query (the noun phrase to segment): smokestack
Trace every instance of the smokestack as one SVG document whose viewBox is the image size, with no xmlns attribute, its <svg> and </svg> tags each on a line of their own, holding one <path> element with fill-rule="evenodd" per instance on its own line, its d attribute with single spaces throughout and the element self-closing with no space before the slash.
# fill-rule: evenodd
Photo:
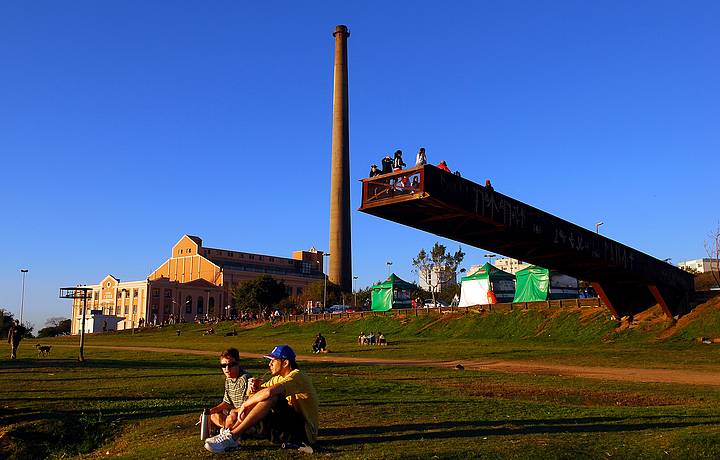
<svg viewBox="0 0 720 460">
<path fill-rule="evenodd" d="M 339 24 L 333 34 L 335 41 L 334 84 L 333 107 L 331 191 L 330 210 L 330 241 L 329 248 L 330 256 L 328 276 L 330 281 L 340 286 L 343 291 L 351 291 L 352 279 L 350 201 L 349 135 L 348 71 L 347 60 L 347 39 L 350 34 L 346 26 Z"/>
</svg>

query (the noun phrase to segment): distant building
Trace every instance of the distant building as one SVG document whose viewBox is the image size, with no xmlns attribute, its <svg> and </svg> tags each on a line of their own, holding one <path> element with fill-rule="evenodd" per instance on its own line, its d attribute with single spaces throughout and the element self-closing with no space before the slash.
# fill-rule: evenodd
<svg viewBox="0 0 720 460">
<path fill-rule="evenodd" d="M 288 296 L 300 296 L 311 283 L 323 279 L 323 253 L 313 248 L 307 251 L 297 251 L 289 258 L 222 249 L 203 247 L 201 237 L 185 235 L 173 246 L 171 257 L 142 281 L 122 282 L 109 274 L 99 284 L 88 286 L 94 288 L 87 302 L 86 323 L 91 317 L 90 310 L 100 310 L 103 315 L 117 317 L 117 330 L 136 328 L 142 319 L 143 324 L 160 324 L 165 322 L 182 320 L 190 322 L 197 318 L 225 318 L 237 312 L 243 305 L 234 305 L 231 290 L 239 284 L 266 274 L 286 284 Z M 77 334 L 80 328 L 82 300 L 76 299 L 73 304 L 73 320 L 71 334 Z"/>
<path fill-rule="evenodd" d="M 436 265 L 431 269 L 424 269 L 419 271 L 419 287 L 424 290 L 432 292 L 433 291 L 438 292 L 449 286 L 457 285 L 457 277 L 455 271 L 445 266 Z"/>
<path fill-rule="evenodd" d="M 712 271 L 720 271 L 718 260 L 709 258 L 698 259 L 685 261 L 678 263 L 678 267 L 685 270 L 692 272 L 700 273 L 704 273 Z"/>
<path fill-rule="evenodd" d="M 498 268 L 506 272 L 514 274 L 518 271 L 530 266 L 530 264 L 522 262 L 516 259 L 512 258 L 500 258 L 496 260 L 494 265 Z"/>
<path fill-rule="evenodd" d="M 100 332 L 105 321 L 109 321 L 106 325 L 106 330 L 116 330 L 131 329 L 142 317 L 144 323 L 147 312 L 147 300 L 148 284 L 147 280 L 123 282 L 111 275 L 107 275 L 99 284 L 85 286 L 93 289 L 88 294 L 88 298 L 86 302 L 85 321 L 85 332 Z M 71 328 L 71 334 L 78 334 L 81 328 L 83 300 L 74 298 Z"/>
</svg>

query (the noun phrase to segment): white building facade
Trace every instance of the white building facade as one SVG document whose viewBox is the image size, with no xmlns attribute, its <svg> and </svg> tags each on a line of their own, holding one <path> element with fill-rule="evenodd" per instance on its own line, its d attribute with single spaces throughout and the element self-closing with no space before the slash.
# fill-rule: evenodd
<svg viewBox="0 0 720 460">
<path fill-rule="evenodd" d="M 430 269 L 424 269 L 419 271 L 419 287 L 426 291 L 433 292 L 439 292 L 447 287 L 457 285 L 457 277 L 455 271 L 445 266 L 435 266 Z"/>
<path fill-rule="evenodd" d="M 518 271 L 526 268 L 531 265 L 523 262 L 513 258 L 500 258 L 495 261 L 495 267 L 506 272 L 514 274 Z"/>
<path fill-rule="evenodd" d="M 712 271 L 720 271 L 718 260 L 709 258 L 698 259 L 685 261 L 679 263 L 678 267 L 684 270 L 697 273 L 704 273 Z"/>
</svg>

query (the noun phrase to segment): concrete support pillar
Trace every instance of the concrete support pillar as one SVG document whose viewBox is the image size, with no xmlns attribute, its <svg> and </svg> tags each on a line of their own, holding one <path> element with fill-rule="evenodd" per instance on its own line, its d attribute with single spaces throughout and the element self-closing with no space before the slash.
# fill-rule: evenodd
<svg viewBox="0 0 720 460">
<path fill-rule="evenodd" d="M 346 26 L 338 25 L 334 33 L 335 43 L 332 148 L 331 178 L 330 223 L 330 240 L 329 244 L 330 258 L 328 279 L 341 287 L 343 291 L 350 292 L 352 281 L 350 200 L 349 134 L 348 68 L 347 61 L 347 39 L 350 34 Z"/>
</svg>

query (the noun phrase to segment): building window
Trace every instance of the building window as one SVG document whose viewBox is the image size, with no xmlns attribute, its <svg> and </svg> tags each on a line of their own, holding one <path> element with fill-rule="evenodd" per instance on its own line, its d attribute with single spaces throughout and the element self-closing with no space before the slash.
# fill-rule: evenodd
<svg viewBox="0 0 720 460">
<path fill-rule="evenodd" d="M 269 259 L 268 259 L 270 262 L 274 262 L 274 258 L 273 257 L 269 257 Z"/>
<path fill-rule="evenodd" d="M 126 316 L 129 312 L 129 306 L 127 305 L 125 305 L 124 310 L 124 314 L 126 314 Z"/>
<path fill-rule="evenodd" d="M 254 255 L 249 255 L 249 259 L 252 260 L 254 260 Z"/>
<path fill-rule="evenodd" d="M 153 298 L 155 298 L 159 297 L 160 293 L 160 290 L 158 288 L 154 288 L 152 291 Z"/>
<path fill-rule="evenodd" d="M 297 287 L 296 290 L 297 295 L 300 296 L 303 294 L 303 288 L 301 287 Z"/>
<path fill-rule="evenodd" d="M 203 302 L 203 297 L 198 297 L 197 300 L 197 308 L 196 310 L 197 314 L 203 314 L 204 310 L 204 304 L 203 306 L 204 300 Z"/>
<path fill-rule="evenodd" d="M 215 301 L 214 297 L 209 297 L 208 304 L 208 313 L 210 314 L 214 314 L 215 312 Z"/>
<path fill-rule="evenodd" d="M 133 297 L 136 298 L 139 296 L 139 291 L 138 289 L 134 289 L 133 292 Z"/>
<path fill-rule="evenodd" d="M 185 310 L 186 314 L 191 314 L 192 312 L 192 298 L 191 296 L 187 296 L 185 302 Z"/>
<path fill-rule="evenodd" d="M 171 305 L 166 303 L 163 308 L 163 312 L 165 316 L 169 315 L 171 307 Z"/>
<path fill-rule="evenodd" d="M 172 290 L 170 289 L 165 289 L 164 293 L 164 297 L 167 298 L 172 298 Z"/>
<path fill-rule="evenodd" d="M 229 251 L 228 250 L 227 254 L 229 257 L 233 257 L 233 252 Z"/>
<path fill-rule="evenodd" d="M 133 315 L 137 314 L 137 306 L 135 305 L 133 305 L 133 310 L 132 308 Z"/>
</svg>

